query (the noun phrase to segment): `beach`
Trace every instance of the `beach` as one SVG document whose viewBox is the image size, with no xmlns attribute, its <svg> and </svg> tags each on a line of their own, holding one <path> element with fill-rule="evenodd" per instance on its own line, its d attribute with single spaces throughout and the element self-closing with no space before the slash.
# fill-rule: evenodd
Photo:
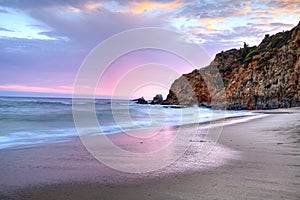
<svg viewBox="0 0 300 200">
<path fill-rule="evenodd" d="M 174 163 L 164 169 L 148 173 L 136 174 L 121 172 L 110 168 L 100 163 L 89 154 L 78 139 L 71 141 L 45 145 L 36 147 L 0 151 L 0 167 L 1 171 L 0 188 L 0 199 L 300 199 L 300 191 L 300 108 L 294 108 L 284 110 L 268 111 L 265 116 L 247 121 L 226 125 L 223 129 L 216 148 L 205 158 L 197 162 L 184 162 L 193 165 L 200 165 L 191 168 Z M 200 145 L 201 141 L 195 141 L 194 145 Z M 182 164 L 181 159 L 188 159 L 183 156 L 178 162 Z M 177 169 L 181 167 L 187 169 Z"/>
<path fill-rule="evenodd" d="M 231 1 L 131 0 L 127 1 L 81 0 L 56 1 L 42 0 L 0 1 L 0 58 L 1 62 L 0 97 L 0 200 L 206 200 L 300 200 L 300 1 Z"/>
</svg>

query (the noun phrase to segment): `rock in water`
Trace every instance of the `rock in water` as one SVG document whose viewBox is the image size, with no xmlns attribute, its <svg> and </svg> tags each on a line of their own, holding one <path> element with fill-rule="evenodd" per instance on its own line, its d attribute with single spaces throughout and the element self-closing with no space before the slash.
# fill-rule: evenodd
<svg viewBox="0 0 300 200">
<path fill-rule="evenodd" d="M 232 49 L 224 52 L 218 53 L 209 66 L 194 71 L 183 75 L 172 84 L 167 98 L 164 103 L 169 104 L 194 104 L 210 106 L 212 97 L 215 99 L 225 96 L 219 93 L 221 88 L 209 89 L 211 86 L 205 79 L 213 80 L 218 80 L 217 77 L 221 76 L 223 83 L 212 84 L 215 86 L 224 86 L 226 97 L 226 107 L 229 109 L 266 109 L 283 108 L 300 106 L 300 87 L 299 83 L 300 75 L 300 23 L 290 31 L 280 32 L 274 35 L 266 35 L 259 46 L 249 47 L 245 44 L 243 48 L 237 49 Z"/>
<path fill-rule="evenodd" d="M 161 94 L 157 94 L 154 98 L 153 96 L 153 99 L 151 103 L 152 104 L 162 104 L 163 102 L 163 96 Z"/>
<path fill-rule="evenodd" d="M 148 104 L 148 102 L 143 98 L 145 97 L 141 97 L 137 99 L 136 99 L 131 100 L 139 104 Z"/>
</svg>

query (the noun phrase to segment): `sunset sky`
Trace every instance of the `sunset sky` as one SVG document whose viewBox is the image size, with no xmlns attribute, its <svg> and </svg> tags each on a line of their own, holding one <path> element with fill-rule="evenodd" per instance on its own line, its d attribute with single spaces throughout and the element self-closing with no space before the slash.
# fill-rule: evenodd
<svg viewBox="0 0 300 200">
<path fill-rule="evenodd" d="M 0 95 L 31 96 L 29 95 L 61 96 L 72 93 L 74 80 L 77 72 L 84 59 L 94 47 L 102 41 L 119 32 L 134 28 L 151 27 L 159 27 L 174 30 L 184 34 L 192 41 L 202 46 L 212 59 L 217 52 L 232 48 L 239 48 L 245 42 L 251 45 L 258 45 L 263 38 L 265 34 L 270 34 L 289 29 L 298 24 L 300 17 L 300 1 L 278 0 L 269 1 L 263 0 L 240 1 L 232 0 L 205 0 L 195 1 L 181 0 L 169 1 L 165 0 L 159 1 L 149 0 L 145 1 L 131 0 L 114 1 L 108 0 L 99 1 L 71 0 L 0 0 Z M 105 80 L 108 80 L 103 90 L 99 89 L 98 95 L 107 96 L 111 95 L 114 82 L 114 74 L 127 70 L 129 65 L 139 65 L 154 61 L 174 67 L 178 73 L 187 73 L 192 69 L 185 65 L 184 61 L 177 60 L 165 53 L 150 51 L 132 53 L 125 59 L 117 61 L 109 74 L 106 74 Z M 145 96 L 160 92 L 164 89 L 153 87 L 151 92 Z"/>
</svg>

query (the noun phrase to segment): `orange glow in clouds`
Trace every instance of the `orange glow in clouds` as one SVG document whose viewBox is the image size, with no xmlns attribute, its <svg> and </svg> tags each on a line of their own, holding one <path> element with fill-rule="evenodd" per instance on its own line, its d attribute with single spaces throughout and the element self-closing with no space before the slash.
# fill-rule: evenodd
<svg viewBox="0 0 300 200">
<path fill-rule="evenodd" d="M 103 6 L 103 4 L 99 2 L 92 2 L 90 1 L 86 3 L 83 6 L 79 7 L 69 6 L 71 5 L 66 6 L 66 9 L 69 11 L 77 13 L 84 11 L 92 11 L 102 6 Z"/>
<path fill-rule="evenodd" d="M 88 2 L 84 5 L 84 9 L 87 10 L 93 10 L 102 6 L 102 3 L 98 2 Z"/>
<path fill-rule="evenodd" d="M 136 13 L 141 13 L 146 11 L 150 11 L 158 9 L 165 10 L 172 10 L 181 6 L 182 4 L 182 2 L 180 1 L 168 2 L 164 3 L 160 2 L 144 1 L 140 2 L 130 2 L 131 9 L 130 10 L 131 12 Z"/>
</svg>

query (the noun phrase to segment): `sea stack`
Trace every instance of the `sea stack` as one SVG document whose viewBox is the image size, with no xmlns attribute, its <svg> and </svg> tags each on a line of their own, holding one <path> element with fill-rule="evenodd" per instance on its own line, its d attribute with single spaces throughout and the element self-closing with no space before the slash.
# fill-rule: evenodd
<svg viewBox="0 0 300 200">
<path fill-rule="evenodd" d="M 154 98 L 153 96 L 153 101 L 152 99 L 151 104 L 162 104 L 163 102 L 163 96 L 161 94 L 157 94 Z"/>
</svg>

